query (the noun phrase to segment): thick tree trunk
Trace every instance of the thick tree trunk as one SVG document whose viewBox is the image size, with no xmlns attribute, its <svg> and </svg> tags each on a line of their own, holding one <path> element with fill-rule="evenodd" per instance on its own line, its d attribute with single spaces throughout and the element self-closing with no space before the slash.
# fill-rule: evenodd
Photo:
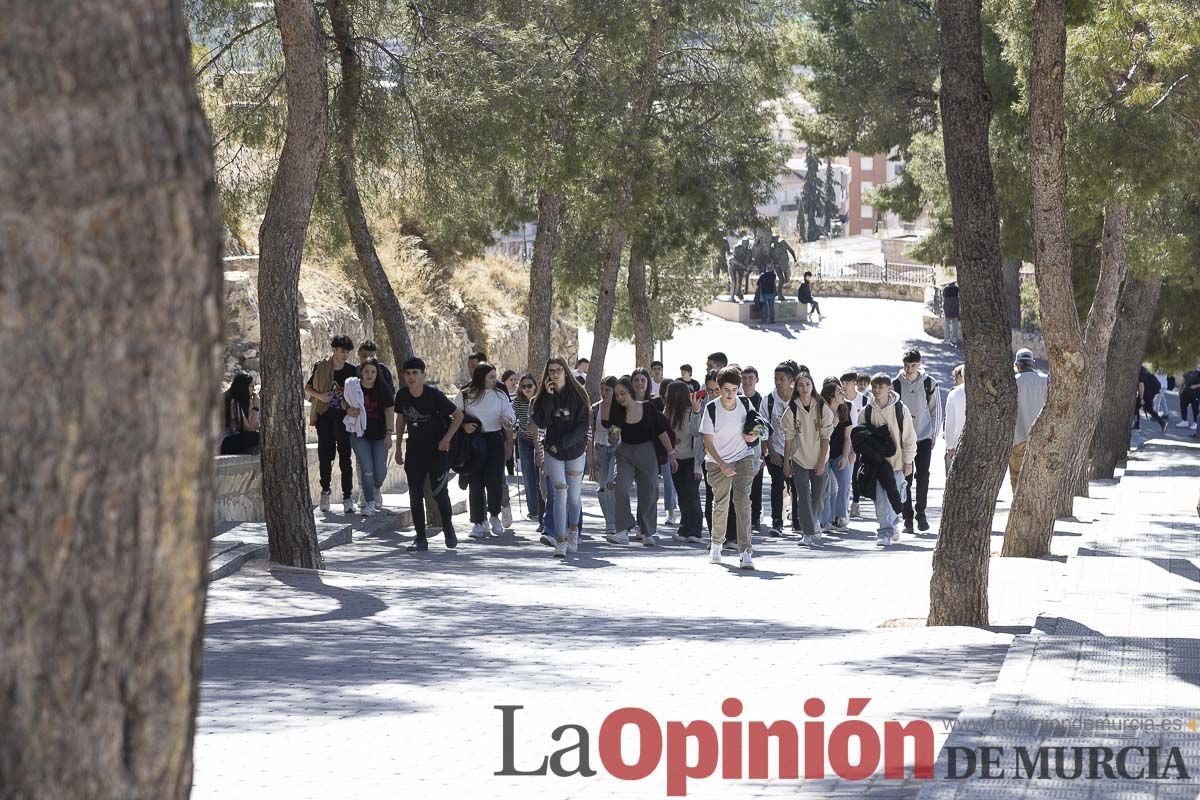
<svg viewBox="0 0 1200 800">
<path fill-rule="evenodd" d="M 1002 274 L 1002 289 L 1004 297 L 1004 302 L 1008 323 L 1011 328 L 1019 328 L 1021 323 L 1020 292 L 1020 270 L 1022 263 L 1020 258 L 1010 258 L 1003 261 Z"/>
<path fill-rule="evenodd" d="M 317 183 L 327 143 L 327 91 L 322 29 L 312 0 L 274 0 L 286 65 L 287 126 L 284 144 L 259 236 L 260 255 L 258 289 L 260 302 L 263 424 L 262 437 L 263 493 L 271 561 L 281 564 L 318 569 L 324 564 L 318 546 L 307 477 L 302 385 L 307 377 L 301 371 L 298 308 L 298 284 L 301 261 Z"/>
<path fill-rule="evenodd" d="M 553 258 L 558 246 L 561 208 L 561 194 L 542 188 L 538 192 L 538 220 L 530 272 L 530 284 L 527 303 L 528 328 L 527 369 L 539 377 L 550 356 L 550 342 L 552 330 L 553 290 Z"/>
<path fill-rule="evenodd" d="M 413 346 L 403 310 L 379 258 L 357 186 L 354 139 L 356 130 L 357 116 L 362 94 L 362 67 L 353 36 L 353 21 L 351 13 L 351 0 L 329 0 L 328 7 L 341 66 L 342 84 L 337 106 L 338 120 L 336 131 L 339 190 L 348 229 L 363 276 L 371 292 L 376 312 L 382 320 L 388 333 L 394 364 L 398 369 L 405 359 L 413 355 Z"/>
<path fill-rule="evenodd" d="M 1091 447 L 1091 479 L 1113 479 L 1117 464 L 1124 459 L 1128 449 L 1133 418 L 1132 409 L 1137 390 L 1138 370 L 1145 352 L 1152 322 L 1155 318 L 1162 281 L 1161 274 L 1147 281 L 1128 273 L 1121 288 L 1114 328 L 1104 368 L 1107 379 L 1101 408 L 1113 410 L 1096 421 Z M 1124 405 L 1131 412 L 1123 416 L 1117 411 Z"/>
<path fill-rule="evenodd" d="M 635 363 L 640 367 L 647 367 L 654 358 L 654 341 L 646 277 L 646 251 L 639 237 L 635 237 L 631 245 L 627 281 L 627 291 L 633 325 L 635 348 Z"/>
<path fill-rule="evenodd" d="M 952 213 L 955 256 L 962 309 L 968 419 L 946 487 L 940 537 L 935 548 L 930 593 L 929 625 L 986 625 L 988 621 L 988 581 L 994 508 L 1010 450 L 1015 411 L 1015 390 L 1011 367 L 1011 333 L 1003 300 L 998 208 L 989 149 L 991 94 L 984 78 L 979 4 L 970 0 L 941 0 L 938 4 L 942 58 L 941 112 Z"/>
<path fill-rule="evenodd" d="M 1050 385 L 1046 404 L 1032 429 L 1006 531 L 1002 556 L 1037 557 L 1048 555 L 1056 517 L 1071 513 L 1071 496 L 1079 458 L 1086 458 L 1089 409 L 1103 394 L 1102 364 L 1111 335 L 1118 292 L 1125 265 L 1123 237 L 1129 211 L 1121 205 L 1106 209 L 1100 276 L 1085 330 L 1081 330 L 1074 298 L 1067 219 L 1067 172 L 1063 94 L 1065 65 L 1065 0 L 1036 0 L 1034 9 L 1029 119 L 1031 211 L 1040 313 L 1050 359 Z"/>
<path fill-rule="evenodd" d="M 161 0 L 74 2 L 5 3 L 0 34 L 0 120 L 0 346 L 9 356 L 0 465 L 6 498 L 0 536 L 0 796 L 7 798 L 186 798 L 190 792 L 209 544 L 213 531 L 213 466 L 219 384 L 222 228 L 211 155 L 211 139 L 194 87 L 187 28 L 178 4 Z"/>
<path fill-rule="evenodd" d="M 632 201 L 634 182 L 643 158 L 644 144 L 641 140 L 641 129 L 657 88 L 657 69 L 661 53 L 662 19 L 665 9 L 659 9 L 650 21 L 645 52 L 639 70 L 639 86 L 626 122 L 625 132 L 615 160 L 624 170 L 616 189 L 608 230 L 608 243 L 598 291 L 596 317 L 593 330 L 593 341 L 586 387 L 589 397 L 600 397 L 600 383 L 604 376 L 604 367 L 615 308 L 617 281 L 626 238 L 625 219 Z M 651 8 L 647 2 L 644 7 Z"/>
</svg>

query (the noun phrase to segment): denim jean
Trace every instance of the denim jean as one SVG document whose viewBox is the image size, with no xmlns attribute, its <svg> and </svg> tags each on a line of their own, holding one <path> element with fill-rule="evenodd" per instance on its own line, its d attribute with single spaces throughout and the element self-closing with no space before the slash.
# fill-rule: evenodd
<svg viewBox="0 0 1200 800">
<path fill-rule="evenodd" d="M 368 503 L 376 500 L 386 479 L 389 463 L 389 451 L 386 439 L 369 439 L 365 436 L 350 435 L 351 448 L 358 460 L 359 474 L 362 484 L 364 501 Z"/>
<path fill-rule="evenodd" d="M 544 473 L 538 472 L 539 479 L 538 483 L 544 503 L 544 507 L 539 514 L 539 519 L 543 527 L 543 534 L 548 536 L 552 539 L 558 539 L 557 533 L 558 529 L 555 525 L 555 518 L 556 493 L 550 478 Z"/>
<path fill-rule="evenodd" d="M 761 295 L 762 299 L 760 306 L 760 321 L 774 323 L 776 320 L 775 307 L 776 293 L 764 293 Z"/>
<path fill-rule="evenodd" d="M 547 454 L 544 461 L 548 479 L 555 492 L 553 504 L 554 510 L 555 530 L 560 538 L 564 538 L 568 530 L 576 530 L 582 509 L 581 502 L 581 492 L 585 457 L 582 453 L 576 458 L 564 461 Z"/>
<path fill-rule="evenodd" d="M 874 503 L 879 535 L 894 535 L 901 516 L 893 510 L 886 492 L 877 481 L 875 489 Z M 896 469 L 893 476 L 902 499 L 907 497 L 907 485 L 902 471 Z"/>
<path fill-rule="evenodd" d="M 664 507 L 665 511 L 670 512 L 678 509 L 678 498 L 670 470 L 670 464 L 660 465 L 659 471 L 662 478 L 663 485 Z"/>
<path fill-rule="evenodd" d="M 594 454 L 596 466 L 598 489 L 597 497 L 605 522 L 606 531 L 615 531 L 616 519 L 615 504 L 616 460 L 614 447 L 595 447 Z"/>
<path fill-rule="evenodd" d="M 528 511 L 528 515 L 532 518 L 538 517 L 542 511 L 541 498 L 539 491 L 539 471 L 535 462 L 535 448 L 533 440 L 521 437 L 517 437 L 518 450 L 517 454 L 521 472 Z"/>
<path fill-rule="evenodd" d="M 848 459 L 845 467 L 840 469 L 836 466 L 841 457 L 835 457 L 830 459 L 826 469 L 825 505 L 822 511 L 821 520 L 822 525 L 831 524 L 842 517 L 848 519 L 853 466 Z"/>
</svg>

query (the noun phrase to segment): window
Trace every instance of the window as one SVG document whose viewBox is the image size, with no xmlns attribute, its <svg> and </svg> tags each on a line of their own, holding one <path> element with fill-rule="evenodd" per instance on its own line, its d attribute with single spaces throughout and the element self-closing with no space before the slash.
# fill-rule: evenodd
<svg viewBox="0 0 1200 800">
<path fill-rule="evenodd" d="M 860 170 L 872 171 L 874 168 L 874 156 L 868 155 L 860 156 Z"/>
<path fill-rule="evenodd" d="M 874 187 L 874 183 L 871 181 L 860 181 L 860 197 L 865 197 Z"/>
<path fill-rule="evenodd" d="M 875 214 L 872 205 L 862 205 L 860 214 L 862 219 L 867 220 L 874 221 Z"/>
<path fill-rule="evenodd" d="M 905 166 L 903 163 L 894 163 L 894 175 L 899 176 L 904 174 Z"/>
</svg>

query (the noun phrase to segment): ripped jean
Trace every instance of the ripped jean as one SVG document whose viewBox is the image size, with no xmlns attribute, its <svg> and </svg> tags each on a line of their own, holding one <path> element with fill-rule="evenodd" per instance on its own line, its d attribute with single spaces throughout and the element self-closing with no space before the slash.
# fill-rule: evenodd
<svg viewBox="0 0 1200 800">
<path fill-rule="evenodd" d="M 544 458 L 544 464 L 548 479 L 554 490 L 553 500 L 554 526 L 559 539 L 565 539 L 568 529 L 577 531 L 581 512 L 581 494 L 585 457 L 584 453 L 573 459 L 563 461 L 547 453 Z"/>
</svg>

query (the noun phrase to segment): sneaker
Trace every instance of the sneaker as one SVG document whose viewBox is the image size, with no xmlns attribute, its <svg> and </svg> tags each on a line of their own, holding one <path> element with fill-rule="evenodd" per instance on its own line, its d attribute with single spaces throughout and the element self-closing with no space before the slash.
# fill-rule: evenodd
<svg viewBox="0 0 1200 800">
<path fill-rule="evenodd" d="M 859 502 L 856 501 L 851 503 L 849 510 L 849 516 L 852 518 L 857 518 L 861 517 Z"/>
<path fill-rule="evenodd" d="M 319 507 L 322 512 L 329 512 L 331 508 L 331 492 L 325 491 L 320 494 L 320 502 Z"/>
<path fill-rule="evenodd" d="M 677 510 L 670 510 L 667 515 L 666 524 L 669 525 L 677 525 L 679 521 L 679 516 Z"/>
<path fill-rule="evenodd" d="M 554 557 L 561 558 L 565 558 L 567 553 L 568 547 L 566 541 L 562 541 L 557 543 L 554 548 Z"/>
<path fill-rule="evenodd" d="M 1198 424 L 1197 422 L 1193 422 L 1189 425 L 1189 429 L 1192 431 L 1197 431 L 1198 429 Z"/>
<path fill-rule="evenodd" d="M 842 532 L 847 532 L 849 529 L 849 520 L 843 517 L 835 520 L 833 527 L 835 531 Z"/>
<path fill-rule="evenodd" d="M 513 520 L 512 513 L 510 505 L 502 506 L 501 515 L 501 519 L 504 529 L 508 529 L 511 528 Z"/>
<path fill-rule="evenodd" d="M 544 532 L 544 524 L 543 522 L 539 520 L 536 529 L 536 533 L 540 533 Z"/>
<path fill-rule="evenodd" d="M 576 531 L 569 531 L 567 536 L 566 547 L 568 553 L 578 553 L 580 534 Z"/>
<path fill-rule="evenodd" d="M 805 546 L 814 546 L 814 541 L 813 536 L 809 535 L 804 535 L 801 540 L 800 545 Z"/>
<path fill-rule="evenodd" d="M 377 493 L 374 503 L 374 509 L 377 514 L 389 514 L 391 513 L 384 505 L 383 495 L 381 493 Z"/>
<path fill-rule="evenodd" d="M 901 531 L 894 530 L 889 534 L 890 542 L 891 543 L 898 541 L 901 537 Z M 911 531 L 907 531 L 905 532 L 911 533 Z"/>
<path fill-rule="evenodd" d="M 915 532 L 913 520 L 905 520 L 903 524 L 903 531 L 910 534 Z"/>
<path fill-rule="evenodd" d="M 629 539 L 634 542 L 638 542 L 642 540 L 642 534 L 640 530 L 635 528 L 628 531 L 627 534 Z"/>
<path fill-rule="evenodd" d="M 822 525 L 820 529 L 820 533 L 830 533 L 833 529 L 833 523 L 831 522 Z"/>
<path fill-rule="evenodd" d="M 930 530 L 930 526 L 926 514 L 921 513 L 916 515 L 916 521 L 918 529 L 923 532 Z"/>
<path fill-rule="evenodd" d="M 492 533 L 496 535 L 503 535 L 505 531 L 505 527 L 499 517 L 493 515 L 490 518 L 490 525 Z"/>
<path fill-rule="evenodd" d="M 630 538 L 628 532 L 624 531 L 616 532 L 617 533 L 606 534 L 605 539 L 610 543 L 626 545 L 630 543 Z"/>
<path fill-rule="evenodd" d="M 824 539 L 821 531 L 817 531 L 812 538 L 814 544 L 819 545 L 824 543 Z"/>
<path fill-rule="evenodd" d="M 657 547 L 659 543 L 656 536 L 653 534 L 642 536 L 642 543 L 644 547 Z"/>
<path fill-rule="evenodd" d="M 752 559 L 752 550 L 746 550 L 741 553 L 739 567 L 742 569 L 754 570 L 754 565 Z"/>
<path fill-rule="evenodd" d="M 361 507 L 360 513 L 364 516 L 374 516 L 376 512 L 374 501 L 368 501 Z"/>
<path fill-rule="evenodd" d="M 1189 423 L 1185 419 L 1181 419 L 1180 422 L 1176 423 L 1176 427 L 1182 429 L 1189 427 Z"/>
<path fill-rule="evenodd" d="M 449 529 L 444 532 L 445 545 L 447 549 L 456 549 L 458 542 L 455 532 L 451 529 Z"/>
<path fill-rule="evenodd" d="M 702 537 L 698 535 L 693 534 L 686 537 L 687 543 L 699 543 L 702 541 Z"/>
<path fill-rule="evenodd" d="M 894 535 L 883 534 L 878 537 L 876 544 L 881 547 L 888 547 L 892 544 L 894 539 Z"/>
<path fill-rule="evenodd" d="M 767 535 L 770 537 L 781 537 L 782 535 L 780 531 L 777 528 L 773 527 L 767 530 Z"/>
<path fill-rule="evenodd" d="M 687 542 L 688 538 L 684 535 L 680 535 L 677 531 L 671 535 L 671 540 L 675 542 Z"/>
<path fill-rule="evenodd" d="M 406 551 L 409 552 L 424 552 L 428 551 L 428 540 L 424 537 L 416 538 L 413 543 L 407 546 Z"/>
<path fill-rule="evenodd" d="M 487 528 L 485 524 L 481 522 L 474 523 L 470 536 L 477 539 L 484 539 L 488 537 Z"/>
<path fill-rule="evenodd" d="M 714 543 L 710 547 L 710 562 L 714 564 L 722 564 L 722 545 Z"/>
<path fill-rule="evenodd" d="M 349 497 L 345 497 L 343 505 L 345 515 L 350 515 L 356 513 L 356 507 L 353 498 Z"/>
<path fill-rule="evenodd" d="M 539 537 L 539 542 L 547 546 L 551 547 L 555 547 L 557 543 L 555 539 L 548 534 L 544 533 Z"/>
<path fill-rule="evenodd" d="M 766 535 L 765 526 L 760 522 L 758 523 L 754 523 L 753 522 L 751 532 L 760 536 Z"/>
</svg>

